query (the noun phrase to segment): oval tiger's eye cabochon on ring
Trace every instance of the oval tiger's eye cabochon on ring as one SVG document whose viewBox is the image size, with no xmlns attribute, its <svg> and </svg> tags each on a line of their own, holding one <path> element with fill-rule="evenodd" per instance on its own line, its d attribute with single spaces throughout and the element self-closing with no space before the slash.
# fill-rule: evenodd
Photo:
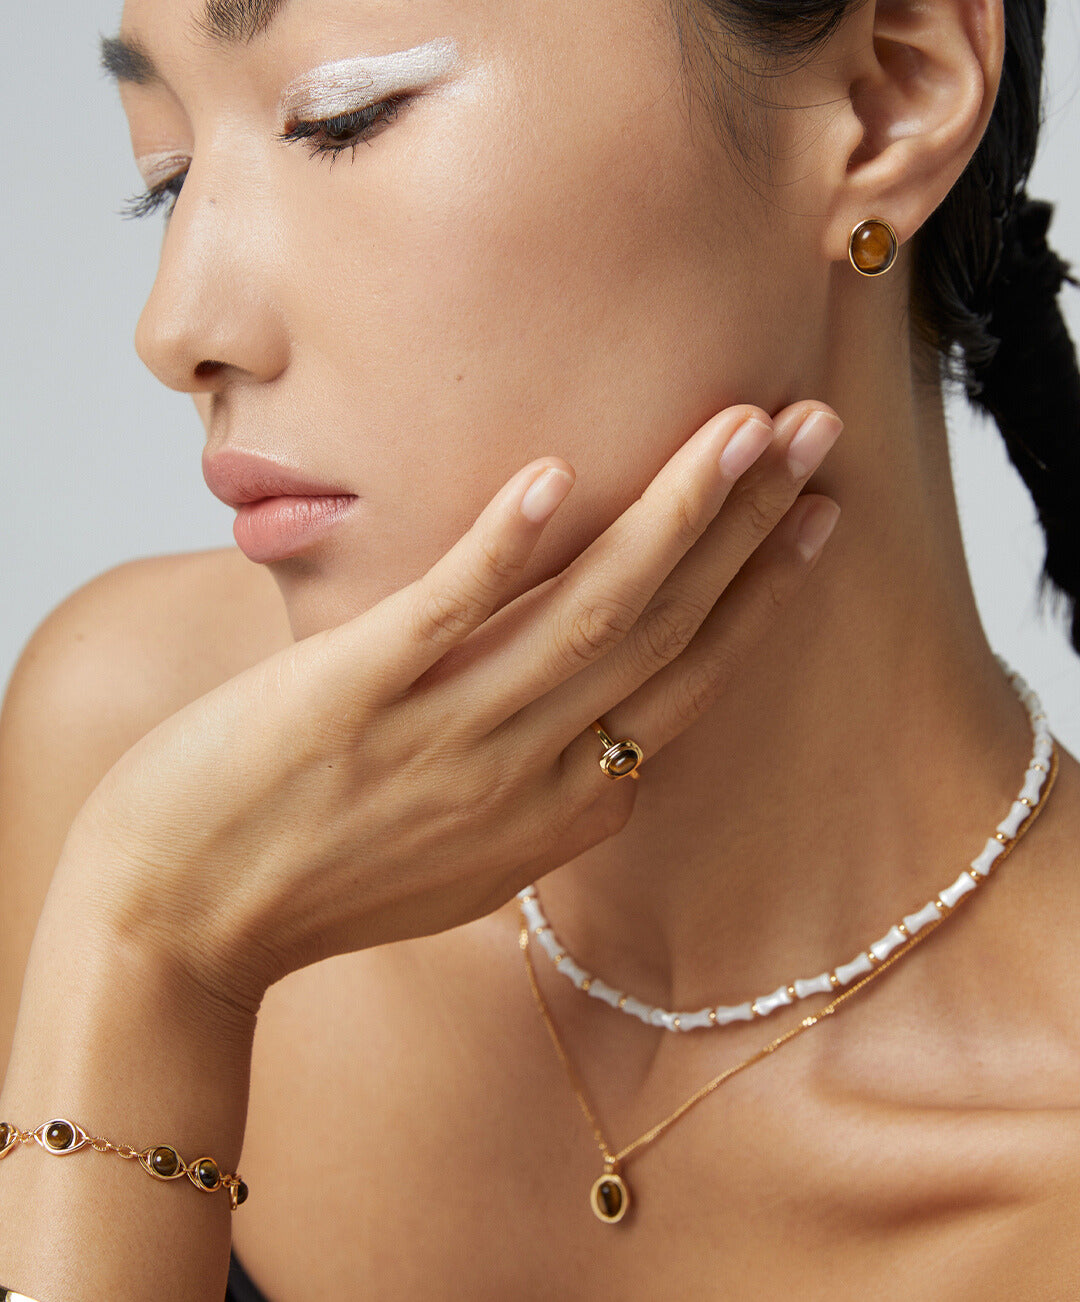
<svg viewBox="0 0 1080 1302">
<path fill-rule="evenodd" d="M 619 777 L 628 775 L 635 776 L 634 771 L 643 757 L 643 753 L 638 745 L 627 738 L 617 742 L 605 752 L 600 761 L 602 769 L 610 776 Z"/>
</svg>

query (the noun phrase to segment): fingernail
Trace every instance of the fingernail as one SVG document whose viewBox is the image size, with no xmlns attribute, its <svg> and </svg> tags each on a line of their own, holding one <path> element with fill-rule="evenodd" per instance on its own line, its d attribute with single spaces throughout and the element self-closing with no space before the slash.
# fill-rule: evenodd
<svg viewBox="0 0 1080 1302">
<path fill-rule="evenodd" d="M 840 514 L 840 506 L 831 500 L 820 504 L 808 512 L 798 530 L 797 541 L 798 549 L 805 560 L 810 561 L 821 551 L 832 532 Z"/>
<path fill-rule="evenodd" d="M 741 424 L 726 444 L 718 462 L 721 472 L 728 478 L 735 479 L 745 472 L 772 441 L 773 429 L 758 418 L 751 418 Z"/>
<path fill-rule="evenodd" d="M 800 426 L 789 445 L 787 461 L 793 477 L 800 478 L 808 474 L 818 466 L 843 429 L 843 422 L 833 413 L 818 410 L 811 414 Z"/>
<path fill-rule="evenodd" d="M 568 493 L 574 481 L 571 476 L 559 468 L 549 467 L 534 480 L 522 498 L 520 509 L 523 516 L 533 523 L 540 523 L 546 520 L 555 510 Z"/>
</svg>

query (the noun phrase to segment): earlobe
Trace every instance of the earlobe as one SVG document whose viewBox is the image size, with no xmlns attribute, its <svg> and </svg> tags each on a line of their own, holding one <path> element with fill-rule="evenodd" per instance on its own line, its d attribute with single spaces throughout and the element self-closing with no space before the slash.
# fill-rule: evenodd
<svg viewBox="0 0 1080 1302">
<path fill-rule="evenodd" d="M 837 179 L 823 237 L 829 261 L 849 259 L 849 237 L 856 224 L 874 215 L 888 220 L 902 244 L 911 238 L 944 199 L 975 152 L 993 110 L 1004 56 L 1004 24 L 1002 0 L 868 0 L 850 15 L 850 28 L 837 34 L 843 44 L 833 76 L 842 75 L 846 84 L 847 118 L 862 127 Z"/>
</svg>

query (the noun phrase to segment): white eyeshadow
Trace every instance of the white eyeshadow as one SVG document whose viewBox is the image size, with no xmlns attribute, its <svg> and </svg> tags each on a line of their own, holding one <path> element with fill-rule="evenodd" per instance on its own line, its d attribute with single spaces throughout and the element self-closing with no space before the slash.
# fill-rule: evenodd
<svg viewBox="0 0 1080 1302">
<path fill-rule="evenodd" d="M 146 185 L 150 188 L 161 181 L 166 180 L 184 170 L 190 163 L 189 156 L 169 151 L 141 155 L 136 158 L 136 165 Z"/>
<path fill-rule="evenodd" d="M 457 62 L 457 46 L 451 38 L 439 38 L 419 46 L 382 55 L 354 57 L 321 65 L 297 79 L 286 88 L 282 95 L 279 108 L 279 119 L 282 126 L 297 120 L 318 120 L 355 111 L 387 95 L 416 88 L 419 84 L 449 71 Z"/>
</svg>

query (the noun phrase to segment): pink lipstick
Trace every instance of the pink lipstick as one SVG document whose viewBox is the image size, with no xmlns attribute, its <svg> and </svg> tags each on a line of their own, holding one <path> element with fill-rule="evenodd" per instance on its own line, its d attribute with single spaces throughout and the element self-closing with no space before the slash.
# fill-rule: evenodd
<svg viewBox="0 0 1080 1302">
<path fill-rule="evenodd" d="M 295 556 L 325 536 L 358 500 L 356 495 L 334 486 L 316 482 L 294 469 L 255 454 L 229 448 L 202 455 L 203 477 L 214 496 L 237 509 L 233 532 L 236 543 L 251 561 L 262 564 Z"/>
</svg>

